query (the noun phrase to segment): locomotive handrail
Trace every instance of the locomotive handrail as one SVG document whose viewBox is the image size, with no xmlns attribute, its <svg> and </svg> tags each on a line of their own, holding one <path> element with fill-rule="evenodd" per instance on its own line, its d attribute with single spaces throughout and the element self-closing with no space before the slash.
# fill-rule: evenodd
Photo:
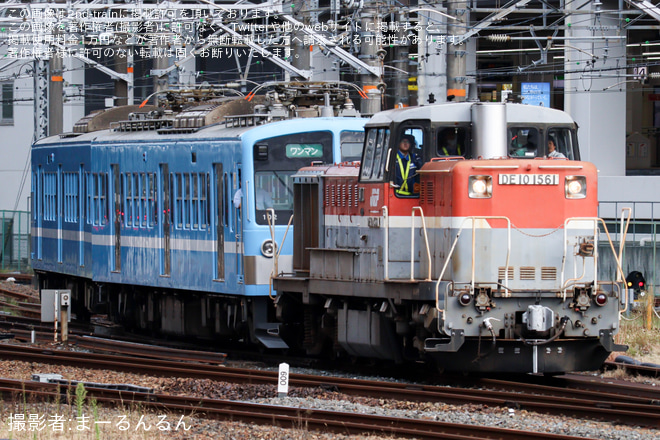
<svg viewBox="0 0 660 440">
<path fill-rule="evenodd" d="M 414 224 L 415 212 L 419 210 L 422 223 L 422 228 L 424 232 L 425 243 L 428 261 L 428 270 L 427 274 L 426 281 L 431 281 L 431 257 L 430 248 L 428 240 L 428 234 L 427 232 L 423 210 L 421 207 L 412 207 L 411 224 L 411 256 L 410 267 L 411 271 L 410 278 L 411 282 L 415 279 L 414 276 Z"/>
<path fill-rule="evenodd" d="M 598 243 L 597 226 L 598 222 L 602 223 L 606 235 L 617 266 L 617 277 L 621 277 L 621 279 L 625 281 L 625 276 L 621 264 L 621 260 L 615 249 L 606 223 L 602 218 L 594 217 L 573 217 L 565 220 L 564 227 L 564 243 L 567 243 L 567 224 L 572 221 L 594 221 L 594 295 L 597 291 L 598 285 L 597 263 L 598 257 Z M 566 291 L 569 285 L 564 283 L 564 272 L 567 249 L 565 246 L 562 264 L 561 282 L 564 302 L 566 299 Z M 623 208 L 622 211 L 629 210 L 625 230 L 627 232 L 630 219 L 630 208 Z M 625 308 L 621 312 L 625 312 L 627 309 L 627 297 L 628 293 L 626 288 L 625 290 Z M 620 247 L 623 245 L 620 242 Z M 567 281 L 572 281 L 573 279 Z"/>
<path fill-rule="evenodd" d="M 472 165 L 472 169 L 516 169 L 520 168 L 520 165 Z"/>
<path fill-rule="evenodd" d="M 539 165 L 538 168 L 541 169 L 583 169 L 583 165 Z"/>
<path fill-rule="evenodd" d="M 246 180 L 245 182 L 246 190 L 244 195 L 245 199 L 245 208 L 244 210 L 246 213 L 247 220 L 249 223 L 250 219 L 250 208 L 249 210 L 250 205 L 249 200 L 249 193 L 250 195 L 249 185 L 250 181 Z"/>
<path fill-rule="evenodd" d="M 436 283 L 435 289 L 436 299 L 436 309 L 440 312 L 444 312 L 439 306 L 439 287 L 463 229 L 466 221 L 471 219 L 472 223 L 472 272 L 471 289 L 474 293 L 475 277 L 475 237 L 476 227 L 475 220 L 499 219 L 507 221 L 507 254 L 504 273 L 504 282 L 503 286 L 508 290 L 508 270 L 510 257 L 511 243 L 511 222 L 509 218 L 504 216 L 476 216 L 472 217 L 465 217 L 462 222 L 458 232 L 446 259 L 439 277 Z M 509 297 L 511 293 L 505 294 L 504 297 Z"/>
<path fill-rule="evenodd" d="M 384 280 L 389 280 L 388 261 L 389 263 L 389 225 L 388 210 L 387 206 L 382 206 L 383 216 L 383 221 L 385 229 L 384 246 L 384 256 L 385 254 L 384 263 Z"/>
<path fill-rule="evenodd" d="M 562 301 L 566 301 L 567 294 L 567 290 L 569 286 L 569 282 L 573 282 L 578 281 L 585 276 L 585 271 L 581 277 L 564 280 L 568 250 L 568 240 L 567 236 L 568 226 L 570 222 L 585 221 L 593 222 L 594 246 L 594 291 L 597 291 L 598 282 L 597 269 L 598 252 L 597 223 L 598 219 L 593 217 L 572 217 L 565 219 L 564 224 L 563 241 L 565 245 L 562 258 L 562 265 L 560 277 L 560 283 L 563 297 Z"/>
</svg>

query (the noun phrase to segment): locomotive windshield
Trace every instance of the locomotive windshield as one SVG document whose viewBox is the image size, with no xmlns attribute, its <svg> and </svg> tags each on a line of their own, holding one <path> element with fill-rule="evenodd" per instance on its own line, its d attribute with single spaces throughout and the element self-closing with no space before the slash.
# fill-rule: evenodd
<svg viewBox="0 0 660 440">
<path fill-rule="evenodd" d="M 537 127 L 519 127 L 513 126 L 508 128 L 509 144 L 509 156 L 515 158 L 533 158 L 538 157 L 559 158 L 563 158 L 571 160 L 578 160 L 577 147 L 573 128 L 554 127 L 543 130 Z"/>
</svg>

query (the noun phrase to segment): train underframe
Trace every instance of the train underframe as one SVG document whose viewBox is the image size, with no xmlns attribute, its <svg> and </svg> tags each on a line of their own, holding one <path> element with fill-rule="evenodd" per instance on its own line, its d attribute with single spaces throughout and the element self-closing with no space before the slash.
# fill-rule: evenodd
<svg viewBox="0 0 660 440">
<path fill-rule="evenodd" d="M 38 290 L 47 289 L 71 290 L 72 312 L 76 321 L 93 323 L 100 333 L 104 327 L 109 332 L 131 332 L 178 339 L 199 339 L 213 341 L 234 341 L 249 345 L 259 345 L 268 348 L 280 349 L 287 347 L 272 330 L 278 326 L 274 321 L 275 311 L 272 300 L 267 297 L 252 297 L 212 294 L 201 292 L 170 289 L 156 289 L 152 287 L 94 282 L 88 279 L 61 274 L 36 271 L 35 276 Z"/>
<path fill-rule="evenodd" d="M 556 373 L 598 370 L 611 351 L 625 351 L 627 347 L 614 343 L 614 331 L 605 324 L 594 334 L 587 336 L 565 335 L 563 325 L 574 326 L 577 319 L 572 315 L 572 322 L 566 323 L 567 319 L 556 317 L 555 324 L 543 332 L 531 331 L 525 321 L 526 315 L 522 312 L 508 313 L 511 331 L 489 332 L 487 326 L 474 323 L 478 328 L 476 337 L 473 326 L 470 335 L 458 328 L 448 334 L 440 329 L 444 328 L 443 312 L 437 311 L 434 300 L 412 298 L 416 296 L 428 298 L 433 285 L 428 283 L 377 283 L 370 297 L 350 296 L 351 290 L 347 283 L 330 288 L 332 282 L 311 283 L 304 279 L 280 279 L 275 280 L 280 289 L 277 299 L 277 318 L 281 321 L 280 334 L 289 346 L 303 349 L 307 355 L 326 355 L 387 360 L 395 362 L 418 361 L 432 362 L 442 371 L 481 373 Z M 464 316 L 444 317 L 460 321 Z M 482 319 L 488 316 L 501 316 L 496 313 L 482 315 Z M 325 289 L 316 289 L 312 286 L 325 286 Z M 391 295 L 382 294 L 387 289 Z M 317 294 L 310 292 L 326 290 Z"/>
</svg>

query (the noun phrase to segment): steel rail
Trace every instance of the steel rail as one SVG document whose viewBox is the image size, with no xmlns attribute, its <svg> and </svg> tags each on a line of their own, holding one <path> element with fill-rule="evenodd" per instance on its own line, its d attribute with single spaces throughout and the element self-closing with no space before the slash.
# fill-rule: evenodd
<svg viewBox="0 0 660 440">
<path fill-rule="evenodd" d="M 142 407 L 150 407 L 162 410 L 185 412 L 201 417 L 214 419 L 249 422 L 298 429 L 302 426 L 312 430 L 350 434 L 377 433 L 426 439 L 445 439 L 464 440 L 477 438 L 484 439 L 529 440 L 577 440 L 586 438 L 546 433 L 472 425 L 458 424 L 421 419 L 413 419 L 346 412 L 321 410 L 213 399 L 204 399 L 188 396 L 177 396 L 116 390 L 86 386 L 87 398 L 94 399 L 98 402 L 124 405 L 129 404 L 138 404 Z M 56 400 L 60 394 L 75 393 L 75 386 L 26 381 L 0 379 L 0 391 L 5 399 L 13 395 L 33 395 Z"/>
<path fill-rule="evenodd" d="M 611 421 L 618 423 L 660 427 L 660 391 L 656 399 L 632 398 L 619 399 L 613 394 L 580 391 L 574 395 L 565 389 L 556 388 L 552 394 L 547 386 L 516 384 L 516 388 L 525 392 L 513 392 L 506 390 L 507 384 L 498 383 L 499 391 L 478 389 L 456 388 L 437 386 L 424 386 L 333 377 L 290 374 L 290 387 L 318 387 L 350 395 L 428 402 L 440 402 L 459 405 L 472 404 L 517 408 L 549 414 L 557 414 Z M 21 360 L 31 362 L 61 363 L 86 368 L 113 369 L 153 375 L 198 378 L 227 382 L 254 384 L 276 384 L 278 374 L 272 371 L 252 370 L 197 364 L 193 365 L 154 359 L 137 359 L 133 357 L 103 355 L 90 353 L 59 351 L 46 351 L 29 347 L 13 346 L 0 347 L 0 358 Z"/>
</svg>

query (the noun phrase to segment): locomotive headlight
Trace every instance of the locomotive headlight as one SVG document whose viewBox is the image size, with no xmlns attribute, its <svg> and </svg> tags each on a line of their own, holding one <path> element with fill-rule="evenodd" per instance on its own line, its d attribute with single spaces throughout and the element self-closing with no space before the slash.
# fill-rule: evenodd
<svg viewBox="0 0 660 440">
<path fill-rule="evenodd" d="M 492 177 L 485 175 L 478 175 L 476 176 L 470 176 L 468 181 L 469 197 L 472 198 L 492 198 Z"/>
<path fill-rule="evenodd" d="M 276 246 L 271 239 L 267 239 L 262 243 L 261 248 L 261 254 L 268 258 L 272 258 L 274 255 L 276 251 Z"/>
<path fill-rule="evenodd" d="M 566 176 L 565 181 L 565 192 L 566 198 L 575 199 L 579 199 L 586 198 L 586 176 Z"/>
</svg>

